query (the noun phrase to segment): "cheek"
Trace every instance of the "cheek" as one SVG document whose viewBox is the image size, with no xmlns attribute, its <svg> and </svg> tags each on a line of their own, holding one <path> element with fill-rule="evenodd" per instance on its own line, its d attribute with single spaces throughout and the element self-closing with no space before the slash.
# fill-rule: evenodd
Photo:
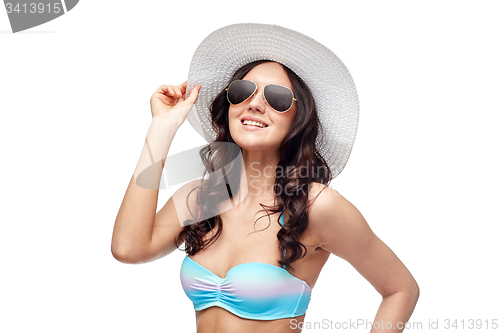
<svg viewBox="0 0 500 333">
<path fill-rule="evenodd" d="M 296 112 L 294 112 L 292 113 L 286 114 L 286 117 L 283 119 L 282 120 L 287 130 L 287 134 L 292 128 L 295 120 L 296 114 Z"/>
<path fill-rule="evenodd" d="M 230 106 L 228 113 L 228 122 L 230 131 L 231 133 L 231 130 L 235 125 L 236 118 L 240 116 L 242 111 L 240 109 L 239 111 L 237 107 Z"/>
<path fill-rule="evenodd" d="M 286 125 L 284 127 L 284 136 L 285 136 L 292 130 L 293 120 L 294 119 L 287 121 Z"/>
<path fill-rule="evenodd" d="M 233 120 L 241 114 L 242 110 L 239 110 L 238 108 L 231 105 L 229 108 L 228 115 L 229 122 L 231 122 L 231 120 Z"/>
</svg>

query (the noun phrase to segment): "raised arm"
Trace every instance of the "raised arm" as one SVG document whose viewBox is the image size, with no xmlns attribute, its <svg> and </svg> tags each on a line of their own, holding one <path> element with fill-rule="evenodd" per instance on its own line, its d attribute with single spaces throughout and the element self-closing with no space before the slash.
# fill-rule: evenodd
<svg viewBox="0 0 500 333">
<path fill-rule="evenodd" d="M 176 249 L 174 239 L 182 230 L 172 197 L 157 215 L 156 211 L 159 186 L 163 167 L 169 148 L 177 130 L 186 118 L 198 96 L 199 86 L 194 87 L 188 99 L 185 99 L 187 81 L 178 86 L 162 85 L 151 97 L 152 120 L 138 164 L 130 181 L 115 222 L 112 238 L 111 249 L 112 255 L 118 260 L 125 263 L 141 263 L 154 260 L 166 255 Z"/>
<path fill-rule="evenodd" d="M 374 234 L 357 208 L 336 191 L 323 185 L 315 184 L 311 193 L 318 196 L 311 206 L 310 215 L 310 224 L 314 231 L 320 236 L 321 248 L 346 260 L 379 292 L 383 299 L 373 322 L 385 323 L 377 329 L 373 328 L 370 332 L 389 332 L 398 333 L 403 331 L 404 327 L 398 328 L 398 322 L 404 323 L 408 321 L 413 311 L 419 296 L 419 288 L 414 278 L 405 266 L 389 247 Z"/>
</svg>

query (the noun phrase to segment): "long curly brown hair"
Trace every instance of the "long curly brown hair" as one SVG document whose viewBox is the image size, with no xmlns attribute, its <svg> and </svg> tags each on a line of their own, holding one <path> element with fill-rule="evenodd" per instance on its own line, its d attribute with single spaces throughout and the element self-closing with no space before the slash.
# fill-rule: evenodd
<svg viewBox="0 0 500 333">
<path fill-rule="evenodd" d="M 321 126 L 312 94 L 306 84 L 289 68 L 282 65 L 291 81 L 294 94 L 297 99 L 297 113 L 291 129 L 282 142 L 279 152 L 279 159 L 273 187 L 274 206 L 259 204 L 268 215 L 281 212 L 276 222 L 278 223 L 285 209 L 289 210 L 289 218 L 277 234 L 282 259 L 277 262 L 292 270 L 291 263 L 304 257 L 308 249 L 298 240 L 308 226 L 308 207 L 309 191 L 313 182 L 328 185 L 332 178 L 330 169 L 316 147 L 316 139 Z M 199 216 L 214 216 L 206 219 L 201 218 L 184 221 L 184 228 L 175 241 L 179 249 L 181 238 L 185 241 L 185 252 L 189 255 L 193 255 L 214 243 L 220 236 L 223 228 L 222 221 L 216 210 L 223 198 L 227 198 L 228 192 L 230 199 L 238 191 L 241 163 L 235 163 L 240 152 L 230 133 L 228 116 L 229 106 L 224 88 L 212 102 L 210 109 L 213 128 L 217 134 L 216 139 L 200 150 L 200 156 L 205 167 L 204 176 L 200 184 L 191 190 L 188 196 L 196 191 L 196 200 Z M 245 65 L 237 70 L 230 81 L 241 79 L 254 67 L 270 60 L 259 60 Z M 212 230 L 216 231 L 210 238 L 203 240 L 204 236 Z M 304 176 L 303 168 L 309 171 Z M 221 169 L 225 172 L 213 172 Z M 233 145 L 223 144 L 228 142 Z M 208 173 L 209 177 L 204 179 Z"/>
</svg>

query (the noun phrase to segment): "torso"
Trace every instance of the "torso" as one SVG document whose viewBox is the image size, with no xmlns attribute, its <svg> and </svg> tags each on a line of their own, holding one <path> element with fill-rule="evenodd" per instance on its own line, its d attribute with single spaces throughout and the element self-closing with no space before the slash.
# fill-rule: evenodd
<svg viewBox="0 0 500 333">
<path fill-rule="evenodd" d="M 207 269 L 220 277 L 224 278 L 229 270 L 238 265 L 250 262 L 261 262 L 281 267 L 277 261 L 280 260 L 279 243 L 276 235 L 282 226 L 277 221 L 279 212 L 268 217 L 259 204 L 254 207 L 246 207 L 244 212 L 239 206 L 220 214 L 224 228 L 220 236 L 211 246 L 189 257 Z M 201 311 L 196 311 L 197 333 L 210 333 L 271 331 L 280 333 L 291 332 L 301 332 L 296 326 L 304 320 L 305 315 L 292 318 L 265 321 L 244 319 L 237 316 L 220 307 L 211 307 Z M 307 253 L 305 257 L 296 261 L 291 264 L 295 271 L 288 271 L 299 279 L 303 280 L 313 288 L 321 270 L 328 258 L 330 253 L 320 248 L 318 238 L 308 227 L 298 240 L 307 247 Z M 204 239 L 210 238 L 213 234 L 209 232 L 205 235 Z M 285 222 L 289 216 L 285 209 Z M 257 219 L 262 216 L 254 225 Z"/>
</svg>

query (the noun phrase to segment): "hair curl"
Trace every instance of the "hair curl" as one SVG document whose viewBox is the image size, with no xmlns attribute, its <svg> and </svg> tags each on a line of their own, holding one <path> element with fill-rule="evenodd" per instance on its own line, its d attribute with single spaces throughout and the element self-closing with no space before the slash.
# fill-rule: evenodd
<svg viewBox="0 0 500 333">
<path fill-rule="evenodd" d="M 308 201 L 311 184 L 315 182 L 327 185 L 332 179 L 331 171 L 316 147 L 316 139 L 321 128 L 313 96 L 306 84 L 289 68 L 282 65 L 291 81 L 294 94 L 297 99 L 297 113 L 291 129 L 282 142 L 279 151 L 279 158 L 273 190 L 275 197 L 274 206 L 260 204 L 268 216 L 289 209 L 289 218 L 277 234 L 282 259 L 277 262 L 293 270 L 291 263 L 304 257 L 308 249 L 299 241 L 299 237 L 304 233 L 308 226 Z M 210 172 L 208 179 L 202 179 L 201 184 L 190 191 L 188 198 L 195 190 L 197 194 L 196 201 L 200 216 L 214 216 L 206 219 L 197 219 L 195 224 L 192 220 L 184 221 L 184 228 L 176 239 L 176 245 L 179 249 L 179 239 L 184 238 L 186 254 L 192 255 L 208 247 L 218 239 L 222 231 L 222 220 L 216 211 L 221 199 L 227 197 L 233 198 L 232 190 L 236 193 L 238 189 L 241 165 L 234 162 L 240 151 L 230 134 L 228 117 L 229 105 L 224 88 L 215 99 L 210 106 L 212 126 L 217 134 L 215 141 L 200 149 L 200 155 L 205 167 L 204 177 Z M 245 65 L 236 71 L 230 82 L 244 77 L 253 67 L 271 60 L 259 60 Z M 217 231 L 210 238 L 203 240 L 204 236 L 212 230 Z M 304 167 L 315 172 L 306 172 L 305 177 L 300 171 Z M 278 170 L 286 170 L 285 174 L 278 174 Z M 231 189 L 228 184 L 238 184 Z M 213 172 L 224 169 L 225 173 Z M 235 143 L 227 146 L 226 142 Z M 281 217 L 282 213 L 278 217 L 277 224 Z"/>
</svg>

